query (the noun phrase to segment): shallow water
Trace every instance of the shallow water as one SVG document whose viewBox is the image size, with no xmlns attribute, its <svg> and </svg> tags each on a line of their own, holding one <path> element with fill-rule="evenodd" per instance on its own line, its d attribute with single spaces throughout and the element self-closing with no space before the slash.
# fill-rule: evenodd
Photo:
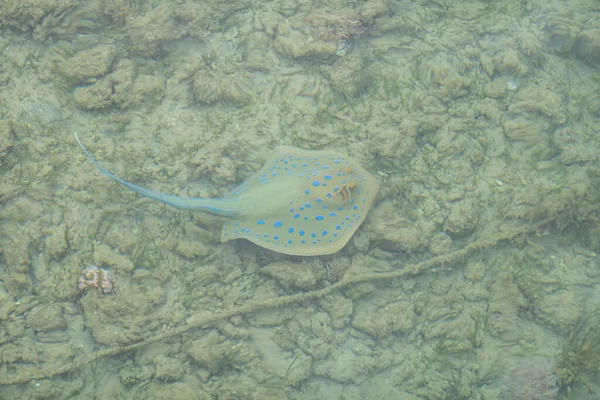
<svg viewBox="0 0 600 400">
<path fill-rule="evenodd" d="M 10 1 L 0 4 L 0 314 L 0 398 L 87 399 L 100 392 L 107 398 L 414 399 L 592 399 L 598 398 L 600 244 L 599 203 L 600 31 L 595 2 L 387 2 L 196 2 L 96 0 L 77 7 Z M 313 150 L 335 150 L 349 155 L 382 181 L 380 193 L 364 224 L 341 251 L 330 256 L 298 257 L 274 253 L 243 240 L 219 243 L 220 221 L 194 212 L 182 212 L 137 196 L 101 175 L 79 150 L 72 133 L 76 131 L 102 165 L 130 182 L 162 192 L 191 197 L 222 197 L 255 173 L 274 147 L 285 144 Z M 115 284 L 107 294 L 100 285 L 77 290 L 82 271 L 94 264 L 106 271 Z"/>
</svg>

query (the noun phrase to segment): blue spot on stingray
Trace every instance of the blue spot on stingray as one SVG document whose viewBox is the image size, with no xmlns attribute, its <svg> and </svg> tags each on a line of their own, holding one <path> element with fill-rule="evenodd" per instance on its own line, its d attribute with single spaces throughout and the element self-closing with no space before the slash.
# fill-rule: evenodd
<svg viewBox="0 0 600 400">
<path fill-rule="evenodd" d="M 353 207 L 354 210 L 357 210 L 358 208 L 357 204 L 356 206 L 355 204 Z"/>
<path fill-rule="evenodd" d="M 311 236 L 313 238 L 317 237 L 316 236 L 316 233 L 312 233 Z"/>
<path fill-rule="evenodd" d="M 247 229 L 243 228 L 242 227 L 241 232 L 245 232 L 246 230 Z"/>
<path fill-rule="evenodd" d="M 310 193 L 311 192 L 307 189 L 306 191 L 305 189 L 305 195 L 309 195 Z"/>
<path fill-rule="evenodd" d="M 302 236 L 306 233 L 305 232 L 304 230 L 300 230 L 299 233 L 300 236 Z"/>
<path fill-rule="evenodd" d="M 311 204 L 310 203 L 306 203 L 305 206 L 307 208 L 311 208 Z"/>
<path fill-rule="evenodd" d="M 329 215 L 329 217 L 333 217 L 337 215 L 336 212 L 330 212 Z"/>
<path fill-rule="evenodd" d="M 279 238 L 280 237 L 276 235 L 275 237 L 274 235 L 274 240 L 278 240 Z"/>
<path fill-rule="evenodd" d="M 307 242 L 304 240 L 302 240 L 301 243 L 304 244 Z"/>
<path fill-rule="evenodd" d="M 300 216 L 301 215 L 297 213 L 295 214 L 294 215 L 294 219 L 298 219 Z"/>
<path fill-rule="evenodd" d="M 294 228 L 292 227 L 291 226 L 288 230 L 288 234 L 289 232 L 290 234 L 294 232 Z"/>
<path fill-rule="evenodd" d="M 316 201 L 318 203 L 322 203 L 323 200 L 321 198 L 317 198 Z"/>
<path fill-rule="evenodd" d="M 313 181 L 312 184 L 313 186 L 318 187 L 320 184 L 321 183 L 317 181 Z"/>
<path fill-rule="evenodd" d="M 288 240 L 288 244 L 292 244 L 292 240 Z"/>
<path fill-rule="evenodd" d="M 322 235 L 324 236 L 328 234 L 328 231 L 324 230 L 323 232 L 322 230 Z"/>
<path fill-rule="evenodd" d="M 338 207 L 338 211 L 343 211 L 343 206 L 339 206 L 341 207 Z"/>
<path fill-rule="evenodd" d="M 276 227 L 281 227 L 283 225 L 282 221 L 277 221 L 273 223 L 273 226 Z"/>
<path fill-rule="evenodd" d="M 329 191 L 326 196 L 329 198 L 332 198 L 332 195 Z"/>
<path fill-rule="evenodd" d="M 336 227 L 336 230 L 340 230 L 341 228 L 340 224 L 339 226 L 338 224 Z"/>
<path fill-rule="evenodd" d="M 331 180 L 332 178 L 332 176 L 330 175 L 324 175 L 323 178 L 327 180 Z"/>
<path fill-rule="evenodd" d="M 314 218 L 318 221 L 323 220 L 324 218 L 324 216 L 320 215 L 318 215 Z"/>
<path fill-rule="evenodd" d="M 264 225 L 265 223 L 265 221 L 263 220 L 258 220 L 255 222 L 259 225 Z"/>
</svg>

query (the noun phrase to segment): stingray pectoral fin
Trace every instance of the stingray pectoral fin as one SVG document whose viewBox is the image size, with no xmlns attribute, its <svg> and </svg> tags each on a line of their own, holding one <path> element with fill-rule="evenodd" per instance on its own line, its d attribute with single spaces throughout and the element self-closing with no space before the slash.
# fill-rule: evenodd
<svg viewBox="0 0 600 400">
<path fill-rule="evenodd" d="M 232 217 L 236 216 L 240 213 L 233 201 L 215 199 L 193 198 L 185 198 L 156 191 L 144 188 L 131 183 L 115 175 L 104 168 L 95 160 L 82 143 L 75 132 L 76 140 L 87 157 L 102 173 L 131 190 L 143 196 L 163 203 L 179 209 L 203 211 L 214 215 Z"/>
</svg>

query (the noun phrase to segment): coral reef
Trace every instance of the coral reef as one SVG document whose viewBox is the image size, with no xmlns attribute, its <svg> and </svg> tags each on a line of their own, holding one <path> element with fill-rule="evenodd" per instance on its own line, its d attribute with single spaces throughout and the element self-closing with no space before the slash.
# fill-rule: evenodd
<svg viewBox="0 0 600 400">
<path fill-rule="evenodd" d="M 114 293 L 116 281 L 109 273 L 107 270 L 95 266 L 91 266 L 84 269 L 78 281 L 78 289 L 80 292 L 84 292 L 91 288 L 94 288 L 101 291 L 102 294 Z"/>
</svg>

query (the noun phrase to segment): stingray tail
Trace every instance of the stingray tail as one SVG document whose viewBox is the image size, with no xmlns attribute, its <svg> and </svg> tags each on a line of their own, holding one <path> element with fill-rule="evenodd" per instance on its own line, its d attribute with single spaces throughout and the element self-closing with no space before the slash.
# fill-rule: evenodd
<svg viewBox="0 0 600 400">
<path fill-rule="evenodd" d="M 220 199 L 188 198 L 181 197 L 147 189 L 133 184 L 113 174 L 104 168 L 95 160 L 82 143 L 75 132 L 76 140 L 87 157 L 102 173 L 131 190 L 143 196 L 163 203 L 179 209 L 200 211 L 219 216 L 233 218 L 239 216 L 242 210 L 238 209 L 235 201 Z"/>
</svg>

